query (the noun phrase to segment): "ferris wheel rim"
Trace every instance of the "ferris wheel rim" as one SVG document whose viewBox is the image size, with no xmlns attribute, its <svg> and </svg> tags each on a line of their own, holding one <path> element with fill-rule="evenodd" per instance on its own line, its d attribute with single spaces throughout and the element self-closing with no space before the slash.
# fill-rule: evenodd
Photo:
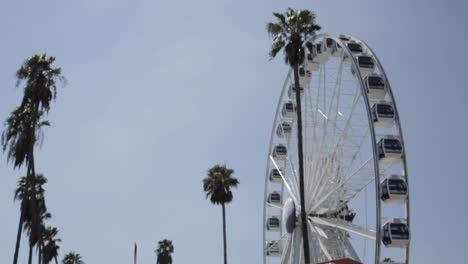
<svg viewBox="0 0 468 264">
<path fill-rule="evenodd" d="M 399 132 L 399 138 L 403 146 L 406 146 L 404 141 L 404 137 L 399 114 L 395 98 L 393 92 L 391 88 L 390 82 L 386 74 L 385 70 L 380 61 L 378 57 L 369 45 L 364 41 L 354 36 L 351 36 L 357 39 L 368 49 L 375 59 L 378 68 L 382 75 L 385 79 L 386 84 L 388 85 L 388 89 L 389 95 L 393 103 L 395 114 L 395 124 Z M 410 196 L 408 176 L 408 172 L 406 156 L 406 147 L 404 150 L 404 154 L 402 158 L 403 169 L 405 181 L 406 181 L 408 190 L 406 200 L 406 214 L 405 218 L 409 227 L 411 222 L 410 211 Z M 405 264 L 409 264 L 410 246 L 411 242 L 411 238 L 410 238 L 406 249 Z"/>
<path fill-rule="evenodd" d="M 380 263 L 381 234 L 382 218 L 381 214 L 380 185 L 380 177 L 379 162 L 374 123 L 372 119 L 370 103 L 369 99 L 365 90 L 366 86 L 361 72 L 357 69 L 355 78 L 359 82 L 359 86 L 361 90 L 361 95 L 365 104 L 367 113 L 369 130 L 371 135 L 374 168 L 376 200 L 376 236 L 375 263 Z M 273 141 L 275 137 L 275 128 L 281 121 L 279 115 L 284 96 L 287 89 L 287 85 L 291 77 L 291 70 L 290 68 L 287 77 L 284 83 L 277 107 L 270 138 L 267 162 L 267 169 L 265 179 L 263 222 L 263 253 L 264 263 L 267 263 L 266 258 L 266 234 L 267 206 L 268 208 L 267 197 L 269 183 L 269 161 L 274 146 Z M 361 44 L 365 46 L 369 53 L 376 62 L 376 65 L 384 79 L 387 86 L 387 90 L 395 109 L 395 125 L 399 131 L 398 135 L 404 148 L 403 134 L 394 96 L 389 81 L 381 64 L 377 56 L 365 42 L 355 36 L 349 36 L 355 40 L 358 40 Z M 331 38 L 338 44 L 340 44 L 344 53 L 351 59 L 351 62 L 354 67 L 359 67 L 355 57 L 345 43 L 337 36 L 329 34 L 320 34 L 313 37 L 312 42 L 320 39 Z M 407 181 L 407 168 L 406 155 L 402 155 L 402 160 L 404 177 Z M 406 205 L 406 217 L 409 226 L 409 190 Z M 408 263 L 409 249 L 409 243 L 406 249 L 405 263 Z M 285 192 L 282 185 L 281 193 Z M 281 226 L 281 238 L 283 231 Z M 320 62 L 321 66 L 324 63 Z"/>
</svg>

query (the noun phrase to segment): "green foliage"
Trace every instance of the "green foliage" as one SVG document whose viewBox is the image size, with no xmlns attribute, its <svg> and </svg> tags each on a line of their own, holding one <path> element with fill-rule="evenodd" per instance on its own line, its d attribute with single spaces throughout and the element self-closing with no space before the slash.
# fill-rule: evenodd
<svg viewBox="0 0 468 264">
<path fill-rule="evenodd" d="M 157 264 L 171 264 L 172 262 L 172 257 L 171 255 L 174 251 L 174 247 L 171 240 L 165 239 L 158 242 L 158 248 L 154 251 L 157 255 Z"/>
<path fill-rule="evenodd" d="M 284 14 L 278 13 L 272 13 L 277 19 L 277 21 L 273 23 L 272 22 L 268 23 L 266 29 L 270 36 L 273 40 L 271 49 L 269 55 L 271 59 L 275 58 L 278 52 L 284 48 L 285 56 L 285 62 L 293 66 L 300 64 L 304 61 L 305 56 L 304 47 L 304 42 L 307 42 L 321 27 L 315 23 L 315 15 L 312 11 L 306 10 L 294 10 L 289 7 Z"/>
<path fill-rule="evenodd" d="M 44 231 L 42 238 L 44 245 L 42 249 L 43 259 L 43 264 L 47 264 L 50 263 L 54 258 L 57 262 L 58 252 L 60 246 L 58 245 L 61 241 L 61 239 L 55 237 L 58 235 L 58 230 L 57 228 L 47 227 Z"/>
<path fill-rule="evenodd" d="M 208 170 L 208 175 L 203 181 L 203 188 L 206 194 L 206 198 L 210 198 L 210 201 L 214 204 L 223 204 L 231 202 L 233 198 L 231 187 L 237 187 L 239 181 L 235 178 L 230 176 L 234 173 L 234 170 L 228 168 L 224 165 L 216 165 Z"/>
<path fill-rule="evenodd" d="M 63 260 L 62 259 L 62 264 L 85 264 L 85 263 L 82 259 L 81 255 L 77 253 L 73 252 L 69 252 L 71 253 L 66 254 Z"/>
<path fill-rule="evenodd" d="M 21 201 L 21 207 L 20 209 L 23 216 L 23 221 L 24 231 L 26 231 L 29 237 L 29 245 L 32 247 L 37 246 L 39 250 L 42 246 L 42 243 L 47 230 L 44 224 L 45 220 L 50 219 L 52 215 L 47 210 L 45 202 L 45 195 L 44 197 L 45 190 L 42 186 L 48 181 L 43 175 L 39 174 L 32 177 L 21 177 L 18 183 L 14 196 L 15 200 Z"/>
<path fill-rule="evenodd" d="M 42 113 L 50 111 L 50 102 L 56 97 L 57 89 L 56 84 L 58 80 L 65 82 L 65 78 L 61 74 L 61 69 L 51 67 L 56 57 L 49 57 L 45 54 L 41 55 L 35 55 L 25 60 L 16 74 L 18 87 L 21 83 L 25 83 L 23 98 L 20 106 L 14 110 L 5 122 L 5 129 L 2 135 L 2 149 L 8 153 L 7 157 L 8 161 L 13 161 L 14 168 L 19 168 L 26 162 L 28 166 L 32 158 L 34 145 L 38 142 L 41 134 L 41 127 L 50 125 L 48 121 L 41 121 Z"/>
<path fill-rule="evenodd" d="M 7 162 L 13 162 L 14 168 L 19 168 L 26 164 L 27 166 L 27 177 L 20 179 L 19 185 L 15 193 L 15 199 L 21 200 L 21 214 L 13 263 L 17 264 L 22 230 L 23 225 L 29 236 L 30 249 L 36 246 L 40 254 L 42 254 L 43 244 L 43 238 L 47 230 L 44 225 L 44 220 L 50 217 L 45 205 L 44 190 L 36 190 L 36 186 L 42 186 L 45 182 L 41 183 L 36 181 L 41 180 L 39 176 L 35 175 L 34 160 L 34 146 L 38 143 L 42 143 L 42 133 L 41 128 L 45 126 L 51 126 L 48 121 L 41 120 L 41 117 L 50 110 L 50 102 L 56 98 L 57 88 L 57 81 L 65 82 L 65 78 L 61 74 L 61 69 L 52 67 L 55 57 L 49 57 L 45 54 L 40 55 L 35 55 L 25 60 L 16 73 L 17 81 L 16 86 L 25 83 L 23 98 L 19 107 L 17 107 L 5 121 L 5 129 L 2 134 L 1 140 L 3 151 L 7 153 Z M 31 262 L 31 251 L 30 251 L 29 262 Z"/>
<path fill-rule="evenodd" d="M 48 219 L 52 216 L 47 211 L 45 203 L 44 193 L 45 191 L 43 185 L 48 182 L 44 176 L 39 174 L 33 177 L 21 177 L 18 183 L 17 188 L 15 191 L 15 200 L 21 201 L 21 210 L 24 217 L 23 221 L 24 229 L 30 237 L 30 244 L 35 245 L 38 241 L 42 230 L 41 226 L 44 220 Z"/>
<path fill-rule="evenodd" d="M 50 108 L 50 101 L 56 98 L 57 90 L 56 84 L 57 80 L 65 81 L 64 77 L 61 74 L 61 68 L 53 68 L 51 64 L 55 61 L 55 57 L 49 56 L 44 54 L 40 55 L 35 55 L 25 60 L 16 74 L 17 80 L 17 86 L 21 84 L 24 80 L 25 84 L 23 101 L 21 105 L 31 105 L 36 106 L 48 112 Z"/>
<path fill-rule="evenodd" d="M 2 143 L 3 151 L 7 151 L 7 160 L 13 162 L 15 168 L 21 167 L 26 161 L 27 165 L 32 158 L 32 150 L 34 145 L 39 142 L 42 137 L 42 133 L 41 128 L 51 124 L 47 121 L 42 121 L 41 118 L 44 112 L 35 110 L 28 106 L 23 106 L 15 109 L 7 119 L 5 122 L 5 129 L 2 135 L 1 141 Z"/>
</svg>

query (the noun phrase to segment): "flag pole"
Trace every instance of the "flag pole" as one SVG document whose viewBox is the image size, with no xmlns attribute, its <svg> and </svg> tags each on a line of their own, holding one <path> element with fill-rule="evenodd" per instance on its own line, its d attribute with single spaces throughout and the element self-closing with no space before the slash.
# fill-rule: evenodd
<svg viewBox="0 0 468 264">
<path fill-rule="evenodd" d="M 135 241 L 134 246 L 134 264 L 137 264 L 137 245 Z"/>
</svg>

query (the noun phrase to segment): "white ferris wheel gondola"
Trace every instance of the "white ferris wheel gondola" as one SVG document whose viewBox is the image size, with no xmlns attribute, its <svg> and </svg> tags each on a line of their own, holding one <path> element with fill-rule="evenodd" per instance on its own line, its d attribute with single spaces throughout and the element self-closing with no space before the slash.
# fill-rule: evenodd
<svg viewBox="0 0 468 264">
<path fill-rule="evenodd" d="M 371 111 L 373 120 L 376 127 L 380 127 L 389 128 L 393 126 L 395 117 L 395 112 L 391 103 L 384 101 L 379 101 L 372 106 Z"/>
<path fill-rule="evenodd" d="M 292 127 L 291 129 L 291 124 L 288 122 L 283 122 L 279 124 L 278 125 L 277 130 L 276 132 L 278 137 L 283 138 L 287 138 L 291 135 Z"/>
<path fill-rule="evenodd" d="M 282 111 L 282 116 L 285 118 L 294 118 L 294 117 L 296 113 L 296 105 L 292 101 L 288 101 L 283 104 Z"/>
<path fill-rule="evenodd" d="M 273 216 L 267 219 L 266 227 L 268 231 L 280 231 L 280 218 L 277 216 Z"/>
<path fill-rule="evenodd" d="M 275 168 L 271 170 L 269 178 L 271 182 L 278 183 L 282 183 L 282 179 L 280 171 L 282 171 L 281 169 L 279 170 Z"/>
<path fill-rule="evenodd" d="M 374 99 L 381 100 L 385 98 L 386 94 L 385 82 L 383 78 L 381 76 L 377 75 L 373 75 L 367 76 L 364 78 L 364 82 L 366 86 L 366 89 L 368 96 L 369 99 Z"/>
<path fill-rule="evenodd" d="M 410 232 L 405 220 L 401 219 L 392 219 L 384 224 L 382 230 L 383 235 L 382 236 L 382 240 L 383 244 L 387 247 L 400 248 L 405 248 L 408 246 L 410 238 Z"/>
<path fill-rule="evenodd" d="M 389 175 L 381 184 L 381 199 L 386 203 L 405 203 L 407 198 L 408 192 L 408 188 L 404 177 L 397 175 Z"/>
</svg>

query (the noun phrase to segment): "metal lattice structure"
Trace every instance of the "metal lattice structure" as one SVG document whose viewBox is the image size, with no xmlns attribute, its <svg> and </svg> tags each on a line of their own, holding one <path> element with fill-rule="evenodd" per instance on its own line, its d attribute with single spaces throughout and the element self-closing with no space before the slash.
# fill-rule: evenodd
<svg viewBox="0 0 468 264">
<path fill-rule="evenodd" d="M 314 45 L 300 69 L 300 76 L 303 128 L 305 199 L 308 224 L 311 261 L 317 263 L 340 259 L 347 259 L 367 263 L 409 263 L 410 219 L 408 178 L 402 130 L 396 104 L 389 81 L 381 64 L 376 55 L 364 41 L 352 36 L 321 34 L 311 40 Z M 276 111 L 269 147 L 265 185 L 263 248 L 264 263 L 303 264 L 302 237 L 300 221 L 297 140 L 297 131 L 294 80 L 291 69 L 285 80 Z"/>
</svg>

